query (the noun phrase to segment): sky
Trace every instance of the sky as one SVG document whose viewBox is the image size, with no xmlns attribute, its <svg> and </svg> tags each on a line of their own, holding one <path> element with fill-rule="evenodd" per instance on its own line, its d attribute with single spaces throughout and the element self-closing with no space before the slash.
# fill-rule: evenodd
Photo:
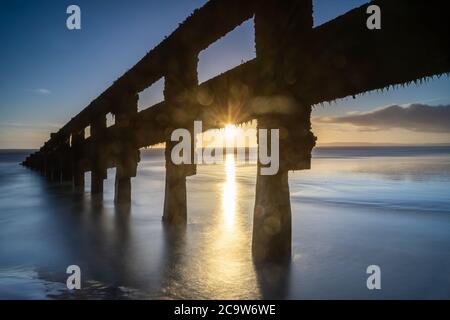
<svg viewBox="0 0 450 320">
<path fill-rule="evenodd" d="M 56 131 L 86 106 L 126 71 L 168 35 L 195 9 L 203 5 L 206 0 L 140 0 L 126 1 L 100 0 L 50 1 L 2 0 L 0 14 L 0 149 L 27 148 L 38 148 L 48 139 L 50 132 Z M 397 143 L 403 144 L 420 143 L 450 143 L 450 128 L 441 121 L 450 119 L 450 78 L 442 77 L 423 84 L 381 93 L 370 92 L 356 98 L 343 99 L 332 103 L 314 107 L 313 118 L 313 129 L 318 138 L 319 144 L 374 143 L 380 144 Z M 199 54 L 199 81 L 201 82 L 255 57 L 253 20 L 249 20 Z M 362 0 L 314 0 L 314 18 L 316 26 L 367 2 Z M 140 110 L 162 100 L 163 78 L 140 95 L 139 106 Z M 70 31 L 66 27 L 66 7 L 76 3 L 81 9 L 81 30 Z M 385 118 L 392 119 L 388 124 Z"/>
</svg>

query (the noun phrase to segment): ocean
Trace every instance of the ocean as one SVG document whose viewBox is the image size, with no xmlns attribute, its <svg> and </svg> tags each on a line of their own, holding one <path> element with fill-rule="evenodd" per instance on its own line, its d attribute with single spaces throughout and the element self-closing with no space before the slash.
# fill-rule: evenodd
<svg viewBox="0 0 450 320">
<path fill-rule="evenodd" d="M 394 147 L 319 147 L 314 150 L 311 170 L 291 172 L 289 176 L 293 225 L 292 262 L 287 265 L 254 266 L 251 254 L 251 244 L 256 168 L 254 164 L 236 164 L 233 157 L 228 157 L 224 165 L 199 166 L 197 175 L 188 178 L 188 223 L 185 230 L 172 230 L 164 227 L 161 221 L 164 196 L 164 161 L 162 149 L 142 150 L 137 177 L 132 179 L 132 204 L 130 208 L 114 208 L 114 170 L 109 170 L 103 200 L 92 199 L 89 192 L 89 173 L 84 191 L 74 191 L 71 185 L 51 183 L 38 174 L 19 165 L 30 151 L 0 151 L 0 299 L 418 299 L 450 299 L 450 147 Z M 68 265 L 77 265 L 81 268 L 82 290 L 68 291 L 66 287 Z M 381 290 L 367 289 L 367 268 L 370 264 L 379 266 L 381 273 Z"/>
</svg>

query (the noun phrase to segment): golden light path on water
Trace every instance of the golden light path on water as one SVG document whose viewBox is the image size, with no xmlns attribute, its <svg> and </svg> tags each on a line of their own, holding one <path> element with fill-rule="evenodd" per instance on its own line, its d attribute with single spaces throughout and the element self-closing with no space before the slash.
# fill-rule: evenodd
<svg viewBox="0 0 450 320">
<path fill-rule="evenodd" d="M 247 190 L 242 190 L 242 185 L 237 179 L 236 170 L 236 161 L 234 153 L 227 153 L 225 156 L 222 172 L 224 172 L 224 181 L 220 183 L 218 191 L 221 192 L 221 206 L 217 208 L 217 212 L 216 221 L 214 225 L 208 247 L 205 253 L 206 265 L 204 277 L 205 284 L 214 292 L 211 297 L 221 299 L 230 299 L 243 298 L 237 292 L 246 292 L 247 297 L 250 296 L 257 298 L 259 293 L 251 260 L 251 245 L 250 240 L 251 234 L 248 222 L 248 211 L 239 204 Z M 232 125 L 225 126 L 225 139 L 235 139 L 238 130 Z"/>
<path fill-rule="evenodd" d="M 225 225 L 231 228 L 235 220 L 236 211 L 237 191 L 236 179 L 235 162 L 234 154 L 227 154 L 226 157 L 225 164 L 226 180 L 223 187 L 223 192 L 222 203 L 224 219 Z"/>
<path fill-rule="evenodd" d="M 247 201 L 254 198 L 253 189 L 245 187 L 246 176 L 254 174 L 254 170 L 245 166 L 239 166 L 233 152 L 225 154 L 223 164 L 199 166 L 199 173 L 191 180 L 191 184 L 197 183 L 198 193 L 192 192 L 191 197 L 189 216 L 191 220 L 196 222 L 191 224 L 192 228 L 188 228 L 187 237 L 182 249 L 182 257 L 176 267 L 175 276 L 165 290 L 177 298 L 191 297 L 195 291 L 196 298 L 207 299 L 239 299 L 250 298 L 255 299 L 260 297 L 260 291 L 251 257 L 251 228 L 252 208 L 253 201 Z M 227 125 L 224 131 L 225 139 L 234 139 L 239 132 L 233 125 Z"/>
</svg>

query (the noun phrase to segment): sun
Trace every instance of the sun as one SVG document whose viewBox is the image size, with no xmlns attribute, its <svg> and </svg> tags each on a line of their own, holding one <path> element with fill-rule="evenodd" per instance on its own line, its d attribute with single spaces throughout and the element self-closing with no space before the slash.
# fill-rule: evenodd
<svg viewBox="0 0 450 320">
<path fill-rule="evenodd" d="M 227 124 L 225 127 L 225 136 L 227 140 L 230 140 L 235 138 L 236 137 L 237 129 L 235 125 L 231 124 Z"/>
</svg>

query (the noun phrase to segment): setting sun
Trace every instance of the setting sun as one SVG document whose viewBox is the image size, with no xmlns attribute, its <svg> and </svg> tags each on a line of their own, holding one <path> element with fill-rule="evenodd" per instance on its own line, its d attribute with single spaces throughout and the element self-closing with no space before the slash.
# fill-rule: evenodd
<svg viewBox="0 0 450 320">
<path fill-rule="evenodd" d="M 225 127 L 225 136 L 227 140 L 230 139 L 234 139 L 236 137 L 237 129 L 235 125 L 231 124 L 227 124 Z"/>
</svg>

